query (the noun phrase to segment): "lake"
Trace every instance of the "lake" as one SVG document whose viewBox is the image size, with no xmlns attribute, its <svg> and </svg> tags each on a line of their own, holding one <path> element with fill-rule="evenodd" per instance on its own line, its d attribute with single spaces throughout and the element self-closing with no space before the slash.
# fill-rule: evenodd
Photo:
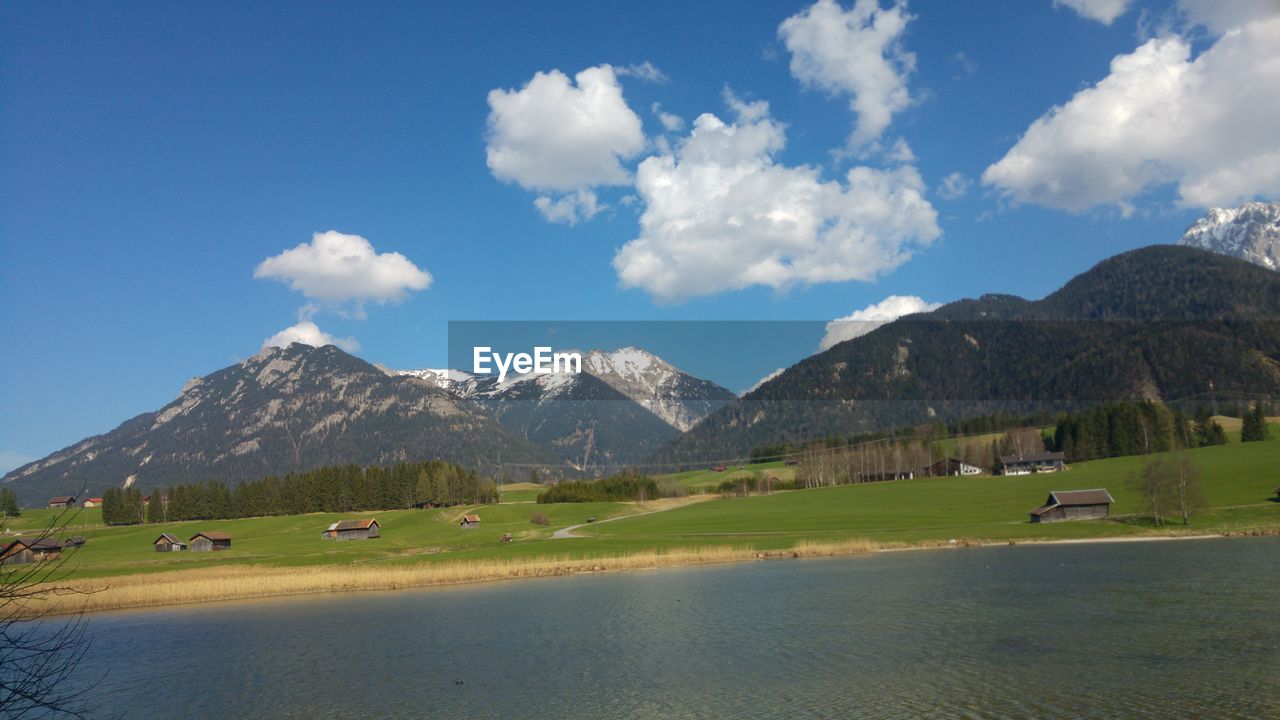
<svg viewBox="0 0 1280 720">
<path fill-rule="evenodd" d="M 88 669 L 110 669 L 93 696 L 102 714 L 136 718 L 763 718 L 1280 717 L 1280 561 L 1280 537 L 1225 540 L 1038 546 L 889 553 L 827 560 L 798 560 L 520 581 L 453 588 L 305 597 L 102 614 L 91 618 Z"/>
</svg>

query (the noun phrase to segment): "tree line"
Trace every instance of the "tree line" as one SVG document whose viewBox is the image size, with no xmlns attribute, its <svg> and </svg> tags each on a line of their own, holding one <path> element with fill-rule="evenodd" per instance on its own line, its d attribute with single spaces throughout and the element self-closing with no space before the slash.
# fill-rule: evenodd
<svg viewBox="0 0 1280 720">
<path fill-rule="evenodd" d="M 230 487 L 219 481 L 181 485 L 155 490 L 148 501 L 137 488 L 109 489 L 103 495 L 103 520 L 110 526 L 190 520 L 232 519 L 276 515 L 293 515 L 320 512 L 334 513 L 493 503 L 497 501 L 496 487 L 492 481 L 471 470 L 439 460 L 412 463 L 400 463 L 390 467 L 331 466 L 281 477 L 271 476 Z"/>
<path fill-rule="evenodd" d="M 1160 403 L 1145 401 L 1110 402 L 1087 411 L 1060 415 L 1057 420 L 1050 449 L 1063 452 L 1068 463 L 1113 457 L 1148 454 L 1225 444 L 1227 440 L 1225 432 L 1207 407 L 1199 407 L 1191 417 L 1179 409 L 1172 409 Z"/>
<path fill-rule="evenodd" d="M 540 504 L 626 501 L 642 501 L 656 499 L 661 496 L 660 488 L 653 478 L 630 469 L 615 475 L 597 480 L 565 482 L 561 482 L 539 494 L 536 501 Z"/>
</svg>

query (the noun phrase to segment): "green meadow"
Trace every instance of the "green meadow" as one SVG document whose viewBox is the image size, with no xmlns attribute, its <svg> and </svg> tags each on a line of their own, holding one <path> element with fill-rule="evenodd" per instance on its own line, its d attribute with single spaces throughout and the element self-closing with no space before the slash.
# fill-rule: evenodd
<svg viewBox="0 0 1280 720">
<path fill-rule="evenodd" d="M 523 482 L 505 487 L 498 505 L 340 515 L 326 514 L 116 527 L 103 527 L 99 510 L 79 510 L 70 515 L 61 536 L 83 535 L 88 541 L 66 564 L 72 579 L 230 565 L 303 566 L 379 563 L 394 564 L 470 560 L 601 557 L 709 546 L 734 546 L 764 551 L 787 549 L 804 542 L 833 543 L 858 539 L 893 545 L 1076 539 L 1163 534 L 1280 531 L 1280 503 L 1270 501 L 1280 483 L 1280 440 L 1197 449 L 1189 452 L 1199 466 L 1208 508 L 1184 527 L 1179 519 L 1158 530 L 1144 514 L 1142 501 L 1127 483 L 1152 457 L 1126 457 L 1077 464 L 1058 474 L 925 478 L 724 498 L 712 495 L 646 503 L 533 504 L 539 488 Z M 1051 490 L 1106 488 L 1116 500 L 1110 521 L 1028 524 L 1028 511 L 1043 503 Z M 185 540 L 200 530 L 221 530 L 234 536 L 231 550 L 208 553 L 155 553 L 151 543 L 163 531 Z M 383 527 L 381 539 L 341 542 L 321 539 L 321 531 L 336 520 L 375 516 Z M 6 532 L 31 535 L 54 520 L 55 511 L 31 510 L 8 522 Z M 702 471 L 669 476 L 691 490 L 712 487 L 740 472 L 734 467 L 722 472 Z M 748 468 L 781 477 L 795 469 L 775 463 Z M 457 520 L 470 511 L 482 516 L 479 529 L 461 529 Z M 555 530 L 581 524 L 572 538 L 551 538 Z M 547 515 L 548 525 L 533 523 L 535 512 Z M 505 532 L 514 536 L 511 543 L 498 542 Z"/>
</svg>

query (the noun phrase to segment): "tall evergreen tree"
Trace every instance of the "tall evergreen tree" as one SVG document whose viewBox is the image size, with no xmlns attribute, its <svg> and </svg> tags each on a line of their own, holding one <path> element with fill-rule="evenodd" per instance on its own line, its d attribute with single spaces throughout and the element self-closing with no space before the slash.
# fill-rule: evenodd
<svg viewBox="0 0 1280 720">
<path fill-rule="evenodd" d="M 146 523 L 160 523 L 166 521 L 165 512 L 167 501 L 167 493 L 159 489 L 152 492 L 150 503 L 146 506 Z"/>
<path fill-rule="evenodd" d="M 1266 422 L 1265 411 L 1261 402 L 1257 401 L 1250 410 L 1244 414 L 1241 436 L 1241 442 L 1254 442 L 1269 439 L 1270 432 Z"/>
<path fill-rule="evenodd" d="M 0 515 L 10 518 L 19 516 L 20 512 L 15 491 L 11 488 L 4 488 L 0 490 Z"/>
</svg>

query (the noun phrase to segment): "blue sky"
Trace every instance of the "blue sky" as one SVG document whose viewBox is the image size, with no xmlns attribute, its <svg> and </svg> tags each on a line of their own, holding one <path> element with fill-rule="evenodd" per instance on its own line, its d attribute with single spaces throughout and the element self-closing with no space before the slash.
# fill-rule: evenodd
<svg viewBox="0 0 1280 720">
<path fill-rule="evenodd" d="M 842 4 L 774 3 L 393 4 L 9 3 L 0 13 L 0 470 L 37 457 L 172 400 L 184 382 L 256 353 L 265 340 L 305 319 L 335 338 L 352 338 L 363 358 L 401 369 L 443 365 L 449 320 L 833 320 L 899 295 L 937 303 L 994 291 L 1039 298 L 1105 257 L 1147 244 L 1171 242 L 1210 205 L 1278 195 L 1276 174 L 1224 148 L 1258 139 L 1257 156 L 1279 151 L 1274 134 L 1231 106 L 1258 108 L 1254 98 L 1216 96 L 1246 73 L 1274 104 L 1276 20 L 1271 2 L 1078 0 L 983 3 L 846 1 Z M 368 277 L 326 276 L 319 254 L 281 255 L 327 231 L 367 256 Z M 1220 107 L 1217 117 L 1191 115 L 1175 128 L 1158 111 L 1175 103 Z M 726 196 L 701 183 L 707 169 L 743 177 Z M 1171 68 L 1215 82 L 1159 84 Z M 538 199 L 576 215 L 576 223 L 534 207 Z M 1182 133 L 1198 131 L 1211 142 L 1193 153 Z M 1140 118 L 1100 130 L 1096 118 Z M 585 98 L 589 79 L 604 95 Z M 759 148 L 736 147 L 757 133 Z M 780 223 L 761 232 L 761 216 Z"/>
</svg>

